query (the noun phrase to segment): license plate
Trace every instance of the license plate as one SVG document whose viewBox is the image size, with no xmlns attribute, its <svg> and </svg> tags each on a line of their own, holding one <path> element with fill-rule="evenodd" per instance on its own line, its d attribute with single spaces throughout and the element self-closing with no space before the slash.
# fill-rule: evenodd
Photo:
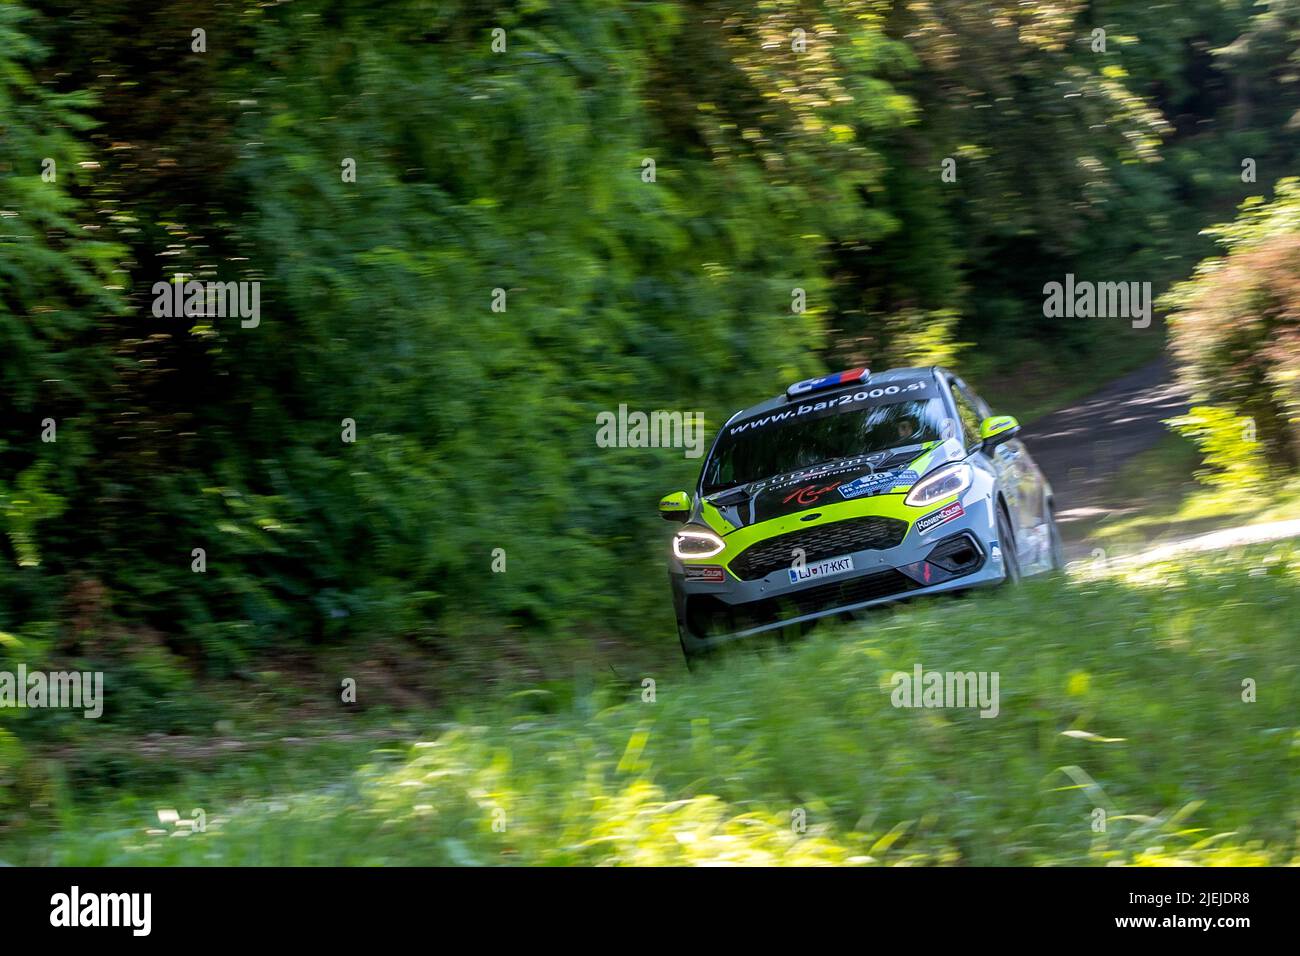
<svg viewBox="0 0 1300 956">
<path fill-rule="evenodd" d="M 854 564 L 851 556 L 842 556 L 807 564 L 803 569 L 789 568 L 788 572 L 791 583 L 799 583 L 808 580 L 836 576 L 854 570 Z"/>
</svg>

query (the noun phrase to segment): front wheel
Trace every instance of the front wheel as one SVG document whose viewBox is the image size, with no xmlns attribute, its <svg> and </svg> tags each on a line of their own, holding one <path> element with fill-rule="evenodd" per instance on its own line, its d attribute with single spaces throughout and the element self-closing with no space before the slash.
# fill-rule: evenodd
<svg viewBox="0 0 1300 956">
<path fill-rule="evenodd" d="M 1004 582 L 1013 585 L 1019 583 L 1021 577 L 1020 568 L 1016 546 L 1009 518 L 1004 507 L 999 505 L 997 509 L 997 526 L 1000 546 L 1006 571 Z"/>
<path fill-rule="evenodd" d="M 1065 558 L 1063 544 L 1053 507 L 1049 504 L 1046 510 L 1047 520 L 1049 531 L 1050 567 L 1051 571 L 1059 571 L 1065 568 Z"/>
</svg>

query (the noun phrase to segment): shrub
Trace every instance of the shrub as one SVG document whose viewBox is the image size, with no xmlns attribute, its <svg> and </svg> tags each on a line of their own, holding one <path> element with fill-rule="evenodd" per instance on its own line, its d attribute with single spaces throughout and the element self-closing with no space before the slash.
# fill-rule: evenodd
<svg viewBox="0 0 1300 956">
<path fill-rule="evenodd" d="M 1197 472 L 1197 477 L 1209 485 L 1231 491 L 1250 491 L 1261 487 L 1267 475 L 1267 467 L 1259 451 L 1254 422 L 1250 417 L 1237 415 L 1228 409 L 1204 405 L 1192 407 L 1187 415 L 1168 420 L 1167 424 L 1197 445 L 1207 468 Z"/>
<path fill-rule="evenodd" d="M 1300 178 L 1279 181 L 1272 203 L 1256 197 L 1244 202 L 1237 221 L 1211 229 L 1226 254 L 1201 262 L 1191 279 L 1174 287 L 1161 302 L 1169 309 L 1173 348 L 1181 365 L 1180 372 L 1197 401 L 1252 418 L 1271 470 L 1294 470 L 1300 463 Z M 1212 415 L 1195 428 L 1205 428 L 1223 420 Z"/>
</svg>

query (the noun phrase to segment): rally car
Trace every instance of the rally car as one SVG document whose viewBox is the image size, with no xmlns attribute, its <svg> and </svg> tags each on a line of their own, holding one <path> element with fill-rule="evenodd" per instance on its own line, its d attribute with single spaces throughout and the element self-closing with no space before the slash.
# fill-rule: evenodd
<svg viewBox="0 0 1300 956">
<path fill-rule="evenodd" d="M 897 600 L 1007 582 L 1063 566 L 1051 488 L 1021 442 L 1016 418 L 991 415 L 987 406 L 956 374 L 939 367 L 893 369 L 877 373 L 858 368 L 790 385 L 785 394 L 734 414 L 715 437 L 693 494 L 679 491 L 660 500 L 660 516 L 684 524 L 672 537 L 669 571 L 681 644 L 688 661 L 727 642 Z"/>
</svg>

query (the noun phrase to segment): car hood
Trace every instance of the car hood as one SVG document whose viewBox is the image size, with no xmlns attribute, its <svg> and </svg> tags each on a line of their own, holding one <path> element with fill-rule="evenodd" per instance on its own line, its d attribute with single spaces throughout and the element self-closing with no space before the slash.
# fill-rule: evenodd
<svg viewBox="0 0 1300 956">
<path fill-rule="evenodd" d="M 955 438 L 944 441 L 901 447 L 821 464 L 724 490 L 704 498 L 702 507 L 707 521 L 710 510 L 731 530 L 818 507 L 893 493 L 904 493 L 924 475 L 937 466 L 965 457 L 965 451 Z"/>
</svg>

